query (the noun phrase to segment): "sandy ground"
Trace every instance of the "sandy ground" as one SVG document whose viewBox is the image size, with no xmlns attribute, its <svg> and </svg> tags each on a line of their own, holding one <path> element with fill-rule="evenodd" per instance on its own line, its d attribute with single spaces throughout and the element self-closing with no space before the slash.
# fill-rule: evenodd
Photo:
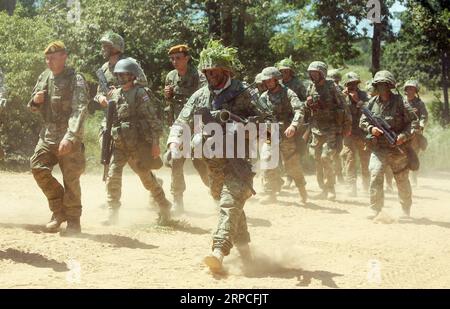
<svg viewBox="0 0 450 309">
<path fill-rule="evenodd" d="M 341 187 L 337 187 L 338 195 L 336 202 L 311 200 L 306 207 L 297 204 L 298 197 L 294 189 L 283 192 L 278 205 L 263 205 L 259 203 L 261 195 L 252 198 L 245 207 L 252 239 L 251 246 L 255 260 L 251 268 L 245 268 L 234 250 L 225 260 L 226 274 L 212 275 L 202 263 L 202 259 L 209 251 L 212 233 L 217 223 L 217 211 L 211 198 L 197 175 L 191 173 L 187 175 L 187 192 L 185 198 L 186 213 L 174 227 L 162 228 L 155 225 L 156 213 L 148 204 L 148 195 L 135 175 L 128 173 L 124 176 L 123 205 L 121 212 L 121 224 L 117 227 L 104 227 L 98 224 L 106 211 L 100 207 L 106 197 L 100 175 L 87 174 L 82 177 L 84 212 L 82 218 L 83 234 L 77 238 L 63 237 L 59 234 L 43 233 L 42 225 L 48 221 L 50 215 L 43 196 L 30 173 L 18 174 L 0 172 L 0 288 L 278 288 L 450 288 L 450 173 L 443 172 L 419 178 L 420 183 L 414 193 L 411 221 L 396 221 L 390 224 L 375 223 L 366 219 L 368 197 L 364 194 L 357 198 L 346 198 Z M 400 207 L 395 194 L 387 194 L 385 212 L 395 218 Z M 156 173 L 164 179 L 164 190 L 169 191 L 170 177 L 167 168 Z M 311 195 L 319 192 L 313 176 L 308 176 L 308 188 Z M 260 178 L 256 178 L 255 188 L 261 192 Z"/>
</svg>

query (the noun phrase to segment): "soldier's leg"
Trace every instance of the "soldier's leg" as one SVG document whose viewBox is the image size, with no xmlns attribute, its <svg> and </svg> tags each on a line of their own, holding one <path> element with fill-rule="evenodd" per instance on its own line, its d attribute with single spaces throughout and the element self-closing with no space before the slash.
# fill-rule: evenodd
<svg viewBox="0 0 450 309">
<path fill-rule="evenodd" d="M 414 137 L 411 143 L 412 150 L 413 149 L 416 153 L 418 157 L 421 150 L 419 146 L 419 137 Z M 418 182 L 417 180 L 418 176 L 418 171 L 411 171 L 411 181 L 414 186 L 417 186 Z"/>
<path fill-rule="evenodd" d="M 412 194 L 411 185 L 409 179 L 408 159 L 406 155 L 398 153 L 393 153 L 389 158 L 389 163 L 393 172 L 396 182 L 398 191 L 398 195 L 403 212 L 404 216 L 409 217 L 410 213 L 410 209 L 412 204 Z"/>
<path fill-rule="evenodd" d="M 101 223 L 105 225 L 110 225 L 117 224 L 118 220 L 118 212 L 121 205 L 120 198 L 121 200 L 122 175 L 124 166 L 125 166 L 128 160 L 128 153 L 124 150 L 120 149 L 116 147 L 113 151 L 110 164 L 109 166 L 108 175 L 106 182 L 107 197 L 108 213 L 106 217 Z"/>
<path fill-rule="evenodd" d="M 51 232 L 60 227 L 61 223 L 65 221 L 63 201 L 64 197 L 64 187 L 53 177 L 52 172 L 53 167 L 59 162 L 56 154 L 58 145 L 50 145 L 41 140 L 40 139 L 30 160 L 31 170 L 35 180 L 38 185 L 47 198 L 49 207 L 53 214 L 51 220 L 47 226 Z"/>
<path fill-rule="evenodd" d="M 286 171 L 289 176 L 294 180 L 295 184 L 299 191 L 302 203 L 306 203 L 307 195 L 305 187 L 306 183 L 305 179 L 300 162 L 300 157 L 296 143 L 296 141 L 292 139 L 284 139 L 280 142 L 280 149 Z"/>
<path fill-rule="evenodd" d="M 393 192 L 393 184 L 392 186 L 393 176 L 394 178 L 392 170 L 390 166 L 386 166 L 385 172 L 386 186 L 386 191 L 389 192 Z"/>
<path fill-rule="evenodd" d="M 171 192 L 173 196 L 174 206 L 174 210 L 180 213 L 184 211 L 183 194 L 186 188 L 185 180 L 184 175 L 184 168 L 185 158 L 178 159 L 174 159 L 172 162 L 171 173 Z"/>
<path fill-rule="evenodd" d="M 200 177 L 205 186 L 209 187 L 209 180 L 208 171 L 208 167 L 205 161 L 200 159 L 193 159 L 192 162 L 194 167 L 199 174 Z"/>
<path fill-rule="evenodd" d="M 81 143 L 76 143 L 72 146 L 74 147 L 73 152 L 60 158 L 59 164 L 62 172 L 65 192 L 64 195 L 64 210 L 67 220 L 67 231 L 77 233 L 81 232 L 80 221 L 82 211 L 81 198 L 80 175 L 84 172 L 86 162 L 84 145 Z"/>
<path fill-rule="evenodd" d="M 312 141 L 310 145 L 310 152 L 313 157 L 315 162 L 316 176 L 317 181 L 319 186 L 323 191 L 324 189 L 324 180 L 323 167 L 321 158 L 322 154 L 322 147 L 324 140 L 320 136 L 313 134 Z"/>
<path fill-rule="evenodd" d="M 382 209 L 384 205 L 384 193 L 383 186 L 385 169 L 386 169 L 387 154 L 382 151 L 376 151 L 371 154 L 369 163 L 370 177 L 369 193 L 370 195 L 370 207 L 373 212 L 374 216 L 378 214 Z"/>
<path fill-rule="evenodd" d="M 356 161 L 356 146 L 354 140 L 350 137 L 346 137 L 344 141 L 344 145 L 341 154 L 344 162 L 345 180 L 348 187 L 348 194 L 351 196 L 356 196 L 357 192 L 357 184 Z"/>
<path fill-rule="evenodd" d="M 276 195 L 278 191 L 279 193 L 281 186 L 281 182 L 278 180 L 282 177 L 279 175 L 281 175 L 279 167 L 275 167 L 277 168 L 270 169 L 266 169 L 263 171 L 264 183 L 264 192 L 268 195 L 267 198 L 262 200 L 261 202 L 264 203 L 275 203 L 276 201 Z"/>
<path fill-rule="evenodd" d="M 250 241 L 247 229 L 246 221 L 243 221 L 243 213 L 245 217 L 243 208 L 246 200 L 251 196 L 250 190 L 244 185 L 242 181 L 229 171 L 225 171 L 223 187 L 220 197 L 220 209 L 218 226 L 213 236 L 212 255 L 206 257 L 204 261 L 212 271 L 220 271 L 223 257 L 229 255 L 230 251 L 233 246 L 233 241 L 239 241 L 239 245 L 242 246 Z"/>
<path fill-rule="evenodd" d="M 325 136 L 326 139 L 322 149 L 322 154 L 321 158 L 323 167 L 324 168 L 325 188 L 328 194 L 327 196 L 329 200 L 334 200 L 336 196 L 335 189 L 335 175 L 333 165 L 333 160 L 335 156 L 336 152 L 336 138 L 335 134 L 329 134 Z"/>
<path fill-rule="evenodd" d="M 157 179 L 151 170 L 151 163 L 148 154 L 151 153 L 151 146 L 146 144 L 142 145 L 139 145 L 137 150 L 135 154 L 129 158 L 128 162 L 133 171 L 139 176 L 141 181 L 144 186 L 151 194 L 153 198 L 159 207 L 159 214 L 158 223 L 162 225 L 168 224 L 170 219 L 170 211 L 171 203 L 167 199 L 164 192 L 162 186 L 158 183 Z"/>
<path fill-rule="evenodd" d="M 370 175 L 368 165 L 369 167 L 369 161 L 371 152 L 369 148 L 365 145 L 365 141 L 361 139 L 359 139 L 357 146 L 360 160 L 361 172 L 362 176 L 363 190 L 367 192 L 369 188 Z"/>
</svg>

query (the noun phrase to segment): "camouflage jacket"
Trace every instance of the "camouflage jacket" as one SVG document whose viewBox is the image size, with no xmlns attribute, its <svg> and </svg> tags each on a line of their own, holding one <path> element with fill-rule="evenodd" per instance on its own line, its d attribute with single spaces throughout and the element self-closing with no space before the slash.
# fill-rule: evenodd
<svg viewBox="0 0 450 309">
<path fill-rule="evenodd" d="M 402 96 L 397 94 L 392 93 L 389 102 L 382 102 L 379 96 L 375 96 L 371 98 L 368 104 L 368 108 L 372 113 L 372 114 L 385 120 L 391 127 L 394 132 L 402 138 L 406 138 L 408 141 L 411 137 L 411 128 L 412 122 L 416 121 L 417 118 L 409 104 L 404 103 Z M 367 119 L 365 115 L 362 115 L 360 121 L 360 127 L 365 133 L 371 134 L 373 126 Z M 382 136 L 377 139 L 376 148 L 392 148 L 385 137 Z"/>
<path fill-rule="evenodd" d="M 428 121 L 428 112 L 424 103 L 420 98 L 416 97 L 413 101 L 407 101 L 412 108 L 413 110 L 416 114 L 419 122 L 419 127 L 424 128 Z"/>
<path fill-rule="evenodd" d="M 306 104 L 302 105 L 301 112 L 301 118 L 303 122 L 307 114 L 308 116 L 312 133 L 317 135 L 338 134 L 349 132 L 351 130 L 352 120 L 351 114 L 345 102 L 343 95 L 335 85 L 334 81 L 327 79 L 323 85 L 316 85 L 312 82 L 308 87 L 306 95 L 307 97 L 311 96 L 318 101 L 318 108 L 313 108 Z"/>
<path fill-rule="evenodd" d="M 110 65 L 110 63 L 109 62 L 105 62 L 101 67 L 101 69 L 104 73 L 109 87 L 113 86 L 117 88 L 121 87 L 120 86 L 117 79 L 114 74 L 113 72 L 114 72 L 115 65 Z M 136 80 L 136 84 L 142 86 L 146 87 L 150 85 L 149 84 L 146 76 L 140 65 L 138 64 L 140 71 L 140 76 L 138 76 Z M 97 88 L 97 93 L 94 99 L 95 102 L 98 103 L 99 96 L 102 95 L 106 96 L 106 94 L 101 92 L 100 87 Z M 137 62 L 137 61 L 132 58 L 123 55 L 118 59 L 120 60 L 129 58 Z"/>
<path fill-rule="evenodd" d="M 301 101 L 305 101 L 306 99 L 306 88 L 303 83 L 298 77 L 294 76 L 289 82 L 285 83 L 282 82 L 282 84 L 295 92 L 298 97 Z"/>
<path fill-rule="evenodd" d="M 251 94 L 247 90 L 241 93 L 246 88 L 241 81 L 232 79 L 229 87 L 217 95 L 208 85 L 202 87 L 193 94 L 183 108 L 171 129 L 167 143 L 168 144 L 173 143 L 171 142 L 179 143 L 183 134 L 183 125 L 188 125 L 191 129 L 191 133 L 194 126 L 194 115 L 201 108 L 206 108 L 211 111 L 225 109 L 241 117 L 246 118 L 250 116 L 258 116 L 263 117 L 264 113 L 251 101 Z M 240 93 L 240 94 L 229 101 L 224 102 L 221 106 L 214 106 L 214 102 L 218 102 L 221 97 L 234 93 Z"/>
<path fill-rule="evenodd" d="M 152 102 L 150 97 L 144 87 L 136 85 L 126 92 L 121 87 L 113 91 L 111 98 L 115 103 L 116 107 L 116 111 L 113 122 L 112 131 L 112 135 L 117 147 L 126 146 L 128 150 L 133 150 L 137 147 L 139 143 L 145 142 L 151 144 L 159 145 L 159 138 L 162 133 L 162 125 L 155 112 L 155 102 Z"/>
<path fill-rule="evenodd" d="M 44 121 L 43 127 L 40 132 L 40 138 L 50 144 L 58 144 L 63 139 L 75 142 L 81 142 L 83 137 L 83 129 L 84 121 L 87 115 L 88 96 L 86 83 L 82 75 L 76 73 L 74 69 L 66 67 L 60 75 L 56 76 L 48 69 L 43 72 L 39 77 L 37 83 L 34 88 L 31 99 L 28 103 L 28 108 L 33 112 L 38 112 L 42 114 Z M 46 90 L 45 102 L 41 105 L 37 105 L 33 102 L 33 98 L 36 93 L 43 90 Z"/>
<path fill-rule="evenodd" d="M 206 86 L 206 77 L 192 65 L 188 65 L 188 70 L 184 76 L 180 76 L 177 70 L 173 70 L 168 73 L 165 80 L 165 86 L 169 86 L 173 87 L 173 96 L 171 99 L 167 100 L 169 104 L 172 104 L 173 111 L 174 113 L 174 117 L 177 117 L 191 95 L 201 87 Z"/>
<path fill-rule="evenodd" d="M 352 101 L 350 96 L 348 95 L 346 99 L 346 101 L 352 116 L 352 124 L 351 135 L 355 137 L 365 137 L 365 132 L 359 127 L 360 119 L 362 115 L 361 107 L 366 105 L 369 100 L 367 93 L 359 89 L 357 89 L 357 93 L 360 100 L 359 102 L 354 102 Z"/>
<path fill-rule="evenodd" d="M 297 127 L 299 124 L 300 114 L 300 110 L 303 103 L 299 99 L 295 93 L 295 92 L 285 86 L 281 86 L 281 91 L 274 93 L 270 93 L 268 90 L 261 94 L 259 101 L 259 104 L 269 111 L 271 120 L 273 122 L 278 122 L 283 124 L 279 131 L 286 129 L 290 125 Z"/>
</svg>

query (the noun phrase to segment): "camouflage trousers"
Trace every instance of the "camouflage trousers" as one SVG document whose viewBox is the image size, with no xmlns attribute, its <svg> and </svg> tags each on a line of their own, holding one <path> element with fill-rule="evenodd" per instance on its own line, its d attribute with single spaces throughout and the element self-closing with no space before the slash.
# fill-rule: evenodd
<svg viewBox="0 0 450 309">
<path fill-rule="evenodd" d="M 173 196 L 182 196 L 186 188 L 185 180 L 184 175 L 184 168 L 185 158 L 178 159 L 174 159 L 172 162 L 171 173 L 171 192 Z M 205 162 L 199 159 L 193 159 L 193 165 L 196 170 L 199 174 L 203 183 L 207 186 L 209 186 L 209 181 L 207 167 Z"/>
<path fill-rule="evenodd" d="M 366 190 L 369 185 L 369 180 L 370 176 L 368 166 L 369 165 L 370 151 L 366 146 L 365 140 L 361 137 L 355 136 L 349 136 L 344 138 L 344 145 L 341 154 L 344 164 L 344 168 L 345 178 L 347 185 L 351 186 L 356 188 L 357 178 L 356 157 L 359 156 L 362 178 L 363 186 Z"/>
<path fill-rule="evenodd" d="M 280 152 L 283 163 L 284 169 L 286 174 L 294 180 L 294 182 L 298 188 L 306 186 L 306 182 L 303 173 L 300 161 L 300 155 L 297 142 L 294 137 L 289 139 L 287 138 L 282 138 L 279 147 Z M 277 168 L 264 170 L 264 190 L 267 192 L 279 192 L 282 184 L 281 179 L 280 169 L 278 166 Z"/>
<path fill-rule="evenodd" d="M 342 159 L 340 156 L 340 154 L 343 148 L 343 139 L 341 135 L 338 135 L 336 138 L 336 151 L 334 157 L 334 166 L 335 176 L 338 178 L 342 179 L 343 177 L 343 170 Z"/>
<path fill-rule="evenodd" d="M 335 173 L 333 165 L 333 161 L 336 153 L 336 134 L 332 133 L 324 135 L 313 134 L 313 138 L 310 147 L 311 155 L 315 158 L 316 171 L 316 175 L 319 186 L 323 189 L 333 189 L 335 184 Z"/>
<path fill-rule="evenodd" d="M 227 163 L 228 159 L 205 159 L 208 166 L 210 185 L 210 190 L 212 195 L 215 200 L 219 201 L 220 210 L 219 215 L 219 220 L 217 228 L 213 235 L 213 240 L 212 249 L 220 249 L 225 256 L 229 254 L 233 245 L 241 246 L 250 242 L 250 236 L 248 230 L 246 216 L 243 208 L 247 199 L 252 196 L 250 189 L 245 185 L 244 181 L 235 174 Z M 248 165 L 242 167 L 241 177 L 247 177 L 248 184 L 251 185 L 253 181 L 253 176 L 246 172 Z M 248 164 L 246 161 L 242 164 Z"/>
<path fill-rule="evenodd" d="M 400 203 L 404 210 L 409 210 L 412 203 L 412 194 L 411 187 L 408 176 L 409 174 L 407 155 L 402 153 L 396 149 L 389 149 L 381 148 L 373 151 L 370 157 L 369 167 L 370 173 L 370 208 L 380 212 L 384 205 L 384 191 L 383 186 L 385 170 L 388 166 L 392 169 L 393 175 L 396 181 Z"/>
<path fill-rule="evenodd" d="M 166 198 L 163 189 L 152 172 L 151 169 L 151 145 L 144 143 L 146 144 L 139 144 L 135 150 L 131 151 L 121 148 L 114 148 L 108 172 L 108 177 L 106 182 L 107 194 L 107 201 L 109 209 L 116 209 L 121 206 L 120 197 L 121 199 L 122 175 L 124 166 L 128 163 L 131 168 L 139 177 L 146 190 L 150 191 L 151 196 L 161 209 L 170 207 L 170 203 Z"/>
<path fill-rule="evenodd" d="M 85 169 L 85 162 L 84 145 L 81 143 L 74 143 L 72 152 L 63 156 L 58 156 L 58 144 L 49 144 L 40 139 L 30 160 L 32 174 L 37 183 L 47 198 L 50 210 L 54 213 L 62 213 L 67 217 L 71 217 L 76 218 L 81 216 L 82 211 L 81 196 L 80 177 Z M 52 174 L 53 167 L 58 164 L 61 170 L 63 178 L 63 185 L 59 183 L 57 179 Z"/>
<path fill-rule="evenodd" d="M 426 138 L 422 135 L 416 136 L 416 135 L 412 138 L 411 142 L 411 146 L 412 148 L 416 153 L 419 157 L 419 155 L 422 151 L 421 144 L 421 139 Z M 417 184 L 418 171 L 411 171 L 411 175 L 412 181 L 414 185 L 418 185 Z"/>
</svg>

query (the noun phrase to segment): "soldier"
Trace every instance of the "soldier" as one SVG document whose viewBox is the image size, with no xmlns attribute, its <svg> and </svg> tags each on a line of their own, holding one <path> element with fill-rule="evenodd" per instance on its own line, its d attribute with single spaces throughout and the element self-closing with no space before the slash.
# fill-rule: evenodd
<svg viewBox="0 0 450 309">
<path fill-rule="evenodd" d="M 169 57 L 172 64 L 175 69 L 169 72 L 165 81 L 164 95 L 168 104 L 166 108 L 169 114 L 170 125 L 172 125 L 174 119 L 176 119 L 189 98 L 195 91 L 206 84 L 206 77 L 194 67 L 190 62 L 189 50 L 187 45 L 177 45 L 170 48 L 168 52 Z M 185 158 L 171 159 L 169 165 L 171 169 L 171 192 L 173 196 L 174 207 L 175 213 L 182 213 L 184 209 L 183 194 L 186 188 L 183 170 Z M 207 187 L 209 183 L 206 164 L 201 160 L 194 158 L 192 163 Z"/>
<path fill-rule="evenodd" d="M 260 95 L 267 90 L 267 89 L 264 84 L 262 80 L 262 73 L 258 73 L 255 77 L 255 83 L 258 90 L 258 94 Z"/>
<path fill-rule="evenodd" d="M 32 94 L 32 98 L 28 103 L 28 108 L 33 112 L 39 112 L 43 117 L 44 123 L 39 135 L 39 140 L 34 153 L 30 160 L 32 173 L 38 185 L 47 197 L 52 216 L 46 227 L 49 232 L 56 232 L 62 223 L 67 221 L 66 234 L 81 233 L 80 218 L 82 211 L 81 198 L 80 177 L 85 168 L 85 161 L 84 146 L 82 142 L 84 121 L 86 117 L 88 100 L 87 88 L 84 78 L 73 69 L 66 66 L 67 52 L 63 42 L 55 41 L 48 46 L 44 51 L 46 63 L 48 67 L 39 77 Z M 63 186 L 52 176 L 51 172 L 55 164 L 59 164 L 63 177 Z"/>
<path fill-rule="evenodd" d="M 120 86 L 117 79 L 114 74 L 114 69 L 116 64 L 119 60 L 128 58 L 137 61 L 124 55 L 125 45 L 123 37 L 118 34 L 108 30 L 100 39 L 103 57 L 107 60 L 101 67 L 100 69 L 105 75 L 110 91 L 104 94 L 99 86 L 94 101 L 98 103 L 100 108 L 105 109 L 107 105 L 108 98 L 110 98 L 112 91 Z M 146 76 L 139 64 L 138 67 L 139 75 L 135 82 L 144 87 L 149 86 Z M 102 131 L 104 124 L 103 120 Z"/>
<path fill-rule="evenodd" d="M 282 77 L 281 73 L 276 67 L 267 67 L 262 72 L 262 80 L 265 86 L 268 90 L 263 93 L 260 98 L 261 105 L 269 107 L 272 122 L 278 122 L 281 126 L 279 131 L 283 132 L 279 146 L 281 155 L 286 173 L 293 179 L 295 184 L 299 191 L 302 203 L 306 203 L 307 199 L 307 193 L 305 188 L 306 182 L 302 170 L 300 162 L 300 155 L 294 135 L 296 130 L 299 125 L 300 109 L 302 104 L 295 93 L 290 89 L 280 84 L 279 81 Z M 279 168 L 272 169 L 265 169 L 264 174 L 265 191 L 270 194 L 265 202 L 276 203 L 276 193 L 280 191 L 282 183 Z"/>
<path fill-rule="evenodd" d="M 320 61 L 314 61 L 309 65 L 308 70 L 312 84 L 308 87 L 306 104 L 302 108 L 302 117 L 309 112 L 311 121 L 310 122 L 312 135 L 311 151 L 315 159 L 318 183 L 322 190 L 318 197 L 333 200 L 336 198 L 335 187 L 335 176 L 333 166 L 333 158 L 336 156 L 337 146 L 336 140 L 341 136 L 345 136 L 350 133 L 351 125 L 351 114 L 347 110 L 342 96 L 332 80 L 326 79 L 327 73 L 327 65 Z"/>
<path fill-rule="evenodd" d="M 246 200 L 252 195 L 251 188 L 254 174 L 251 170 L 249 160 L 241 158 L 223 158 L 213 157 L 204 159 L 208 165 L 210 184 L 210 191 L 214 199 L 219 203 L 220 209 L 218 226 L 213 236 L 212 253 L 204 259 L 205 264 L 214 272 L 221 271 L 223 257 L 229 255 L 231 248 L 236 245 L 241 257 L 248 261 L 251 255 L 249 247 L 250 237 L 248 232 L 245 213 L 243 209 Z M 183 131 L 187 126 L 192 128 L 194 114 L 203 108 L 213 112 L 224 109 L 245 118 L 255 115 L 262 115 L 255 105 L 251 100 L 251 95 L 239 80 L 234 79 L 234 69 L 240 64 L 235 56 L 237 52 L 234 48 L 225 47 L 218 41 L 211 40 L 200 55 L 199 69 L 204 73 L 209 84 L 201 88 L 191 96 L 171 128 L 167 144 L 173 152 L 177 153 L 182 142 Z M 235 170 L 237 164 L 239 169 Z"/>
<path fill-rule="evenodd" d="M 369 163 L 369 168 L 371 176 L 370 185 L 370 214 L 369 218 L 375 218 L 382 210 L 384 203 L 384 197 L 383 184 L 385 168 L 389 165 L 393 172 L 396 182 L 398 190 L 398 194 L 402 208 L 404 217 L 409 217 L 412 201 L 411 192 L 411 188 L 408 176 L 409 170 L 409 163 L 405 148 L 411 138 L 411 124 L 416 118 L 410 106 L 404 104 L 402 97 L 398 94 L 391 93 L 391 89 L 395 88 L 396 81 L 392 73 L 388 71 L 378 71 L 374 77 L 373 82 L 377 95 L 371 98 L 368 104 L 368 108 L 374 115 L 382 118 L 391 126 L 393 131 L 398 135 L 396 142 L 396 146 L 392 146 L 388 143 L 387 139 L 382 136 L 382 131 L 369 122 L 365 115 L 362 115 L 360 122 L 360 128 L 373 136 L 372 151 Z"/>
<path fill-rule="evenodd" d="M 418 81 L 414 80 L 409 80 L 405 82 L 404 91 L 406 95 L 407 102 L 412 108 L 418 118 L 419 123 L 417 124 L 413 130 L 413 135 L 411 145 L 414 150 L 418 155 L 420 151 L 426 150 L 427 144 L 427 140 L 423 133 L 425 127 L 428 121 L 428 113 L 424 102 L 420 99 L 419 94 L 420 87 Z M 412 171 L 412 180 L 414 185 L 417 186 L 417 171 Z"/>
<path fill-rule="evenodd" d="M 338 182 L 342 184 L 344 181 L 343 172 L 342 159 L 340 156 L 341 151 L 342 153 L 343 147 L 343 137 L 342 139 L 340 135 L 336 141 L 337 145 L 337 149 L 336 154 L 334 158 L 334 164 L 335 174 Z M 333 80 L 337 88 L 342 92 L 344 89 L 340 84 L 342 77 L 342 76 L 339 69 L 334 69 L 329 71 L 327 77 Z"/>
<path fill-rule="evenodd" d="M 113 150 L 106 183 L 107 191 L 107 202 L 109 210 L 107 217 L 102 223 L 107 226 L 117 224 L 120 204 L 123 167 L 128 163 L 132 169 L 139 177 L 144 186 L 148 190 L 160 209 L 158 223 L 165 226 L 170 220 L 170 203 L 166 198 L 163 190 L 151 170 L 155 160 L 160 160 L 159 138 L 162 132 L 162 125 L 155 112 L 155 107 L 144 87 L 142 87 L 135 83 L 135 79 L 139 76 L 139 68 L 135 61 L 128 59 L 122 59 L 115 65 L 114 72 L 121 87 L 112 91 L 111 97 L 116 107 L 116 114 L 114 118 L 111 132 L 115 146 Z"/>
<path fill-rule="evenodd" d="M 299 79 L 296 75 L 295 69 L 296 65 L 291 57 L 282 60 L 276 64 L 276 68 L 282 73 L 282 78 L 281 83 L 296 93 L 297 96 L 303 103 L 306 99 L 306 88 L 302 80 Z M 298 145 L 298 151 L 303 155 L 306 151 L 307 147 L 306 142 L 302 138 L 306 130 L 306 126 L 301 126 L 297 128 L 295 139 Z M 287 176 L 287 181 L 284 187 L 287 189 L 291 187 L 293 180 L 290 176 Z"/>
<path fill-rule="evenodd" d="M 366 92 L 360 90 L 358 86 L 361 81 L 359 75 L 353 72 L 348 72 L 344 78 L 344 89 L 343 94 L 348 97 L 348 105 L 350 109 L 352 117 L 352 127 L 350 136 L 345 136 L 343 143 L 343 149 L 341 153 L 344 162 L 344 166 L 347 185 L 349 186 L 349 196 L 357 196 L 356 156 L 359 155 L 361 170 L 363 187 L 365 191 L 368 191 L 369 181 L 369 177 L 368 164 L 370 155 L 370 151 L 367 146 L 364 132 L 359 127 L 360 118 L 362 114 L 361 109 L 369 100 Z"/>
</svg>

